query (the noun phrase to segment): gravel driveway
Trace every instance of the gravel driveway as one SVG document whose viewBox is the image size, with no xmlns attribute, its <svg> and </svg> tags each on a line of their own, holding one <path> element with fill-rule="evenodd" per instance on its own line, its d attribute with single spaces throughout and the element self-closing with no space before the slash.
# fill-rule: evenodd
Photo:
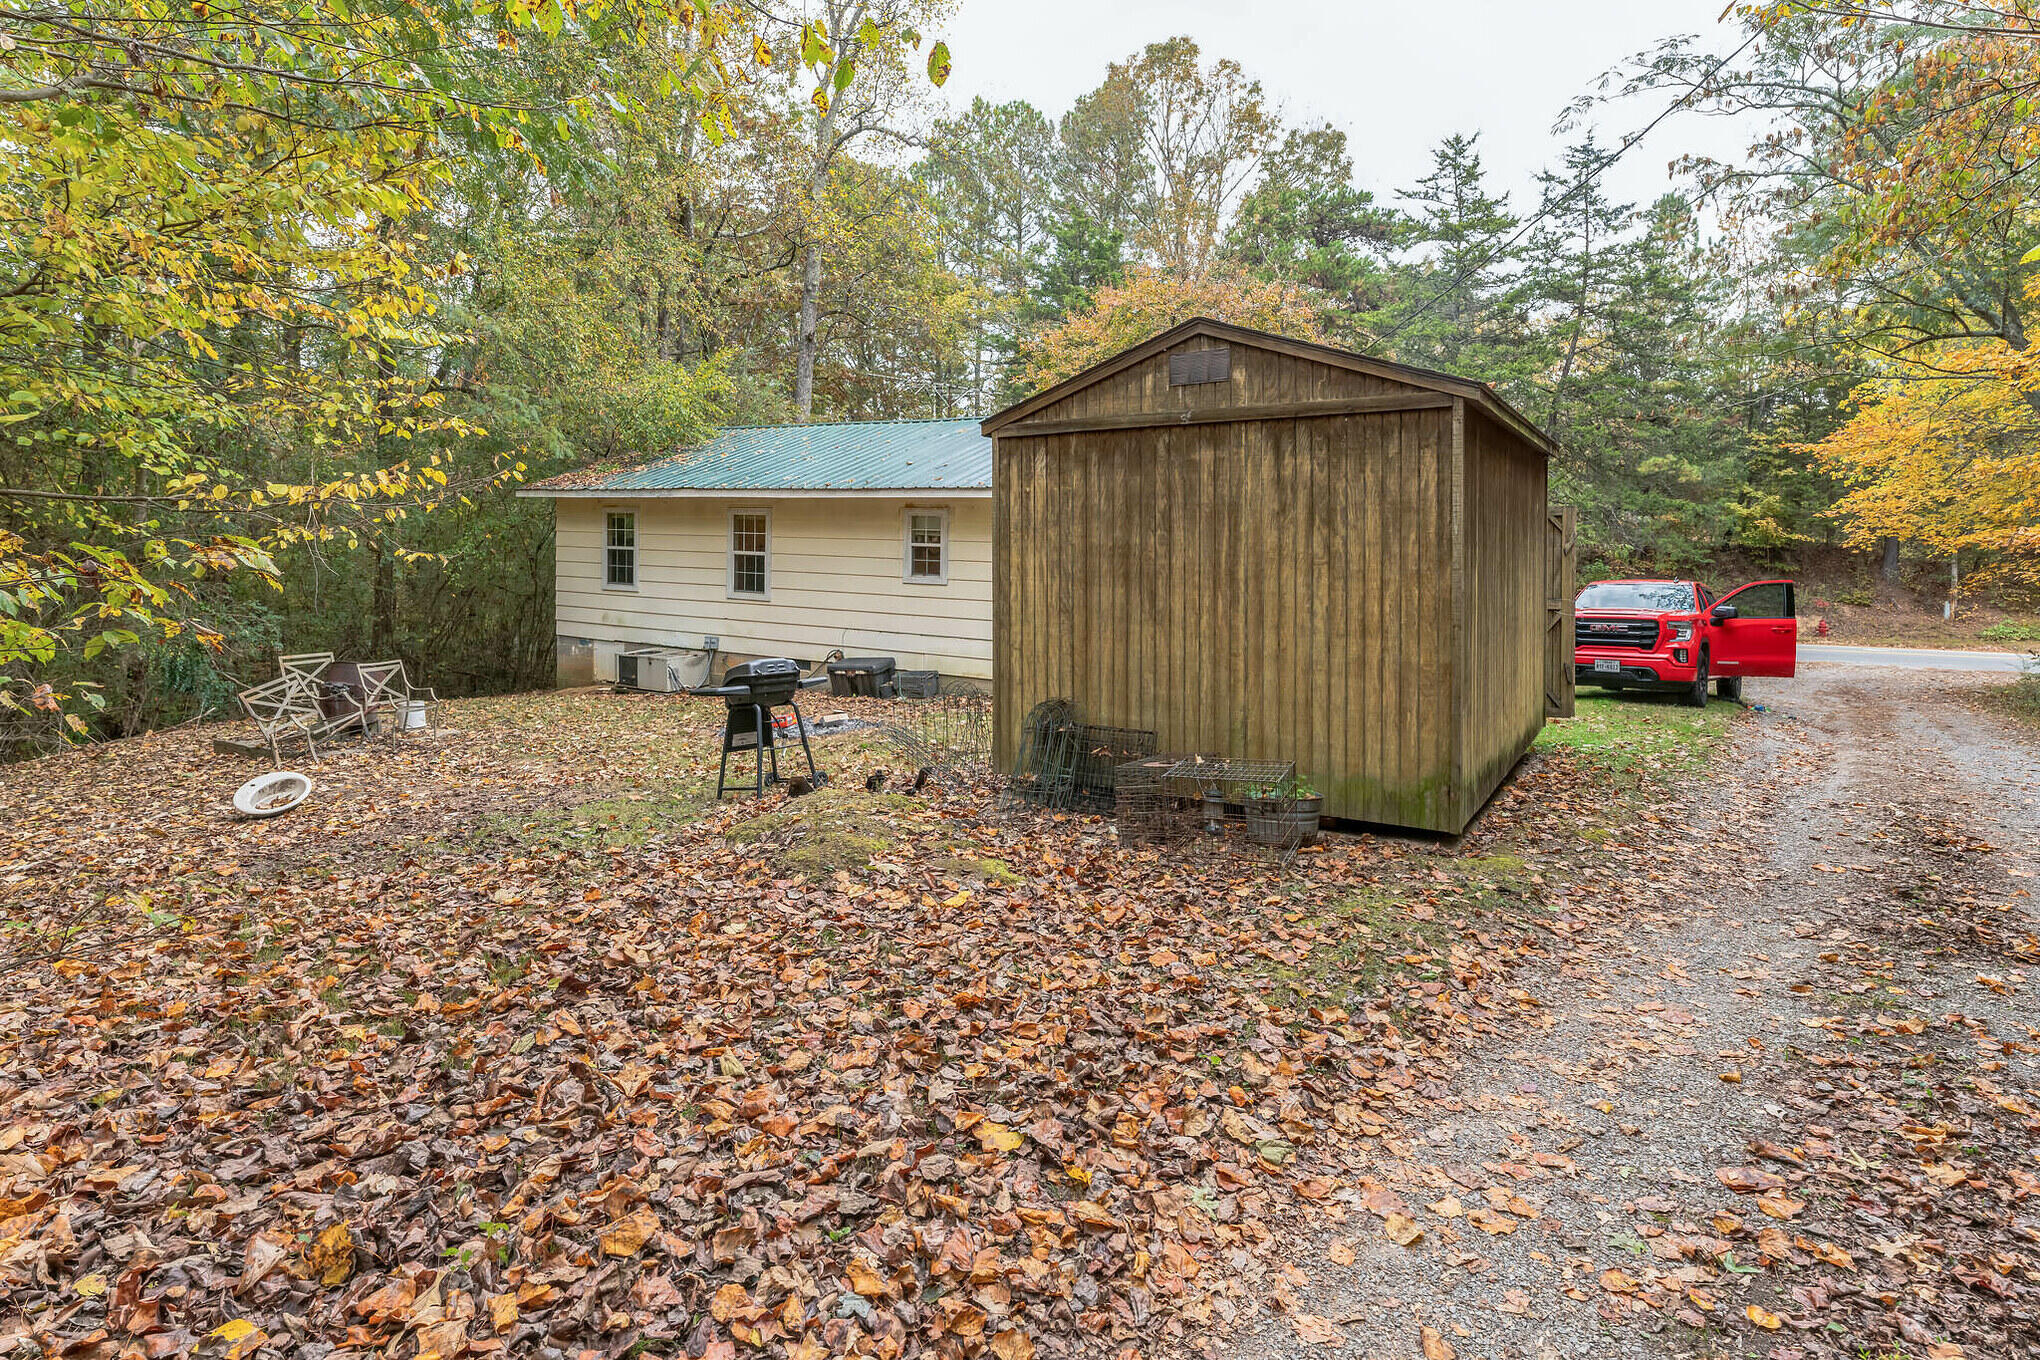
<svg viewBox="0 0 2040 1360">
<path fill-rule="evenodd" d="M 1961 1205 L 1973 1152 L 1932 1152 L 1897 1112 L 1868 1119 L 1846 1100 L 1928 1064 L 1970 1064 L 1927 1095 L 1975 1104 L 1976 1083 L 2013 1111 L 2040 1081 L 2027 976 L 2040 848 L 2040 752 L 1966 698 L 1997 677 L 1819 667 L 1795 681 L 1750 686 L 1762 723 L 1684 825 L 1672 827 L 1658 881 L 1589 885 L 1576 902 L 1597 936 L 1522 983 L 1544 1003 L 1541 1025 L 1473 1054 L 1435 1115 L 1366 1147 L 1368 1175 L 1304 1237 L 1285 1244 L 1288 1284 L 1262 1322 L 1226 1342 L 1223 1354 L 1256 1357 L 1604 1357 L 1678 1354 L 1967 1356 L 2030 1353 L 2040 1342 L 2012 1251 L 2033 1235 L 2033 1220 Z M 1991 1193 L 2024 1205 L 2036 1125 L 2004 1114 L 2007 1154 L 1980 1157 L 2014 1179 Z M 1992 1110 L 1917 1124 L 1985 1138 Z M 1952 1189 L 1894 1190 L 1951 1167 Z M 1886 1136 L 1917 1156 L 1879 1163 Z"/>
</svg>

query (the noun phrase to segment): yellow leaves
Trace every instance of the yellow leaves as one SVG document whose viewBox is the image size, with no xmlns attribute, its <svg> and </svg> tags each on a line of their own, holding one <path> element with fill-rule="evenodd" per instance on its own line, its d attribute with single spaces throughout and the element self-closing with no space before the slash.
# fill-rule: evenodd
<svg viewBox="0 0 2040 1360">
<path fill-rule="evenodd" d="M 210 1339 L 228 1343 L 223 1353 L 224 1360 L 245 1360 L 256 1353 L 268 1340 L 268 1335 L 246 1318 L 236 1318 L 225 1322 L 208 1334 Z"/>
<path fill-rule="evenodd" d="M 600 1243 L 604 1253 L 611 1256 L 634 1256 L 658 1230 L 659 1225 L 657 1215 L 649 1205 L 641 1205 L 628 1216 L 612 1223 L 600 1234 Z"/>
<path fill-rule="evenodd" d="M 333 1287 L 345 1283 L 353 1271 L 353 1241 L 348 1225 L 343 1221 L 321 1231 L 306 1251 L 306 1262 L 309 1272 L 325 1287 Z"/>
<path fill-rule="evenodd" d="M 988 1152 L 1014 1152 L 1024 1145 L 1024 1135 L 1004 1125 L 988 1120 L 979 1125 L 976 1131 L 983 1149 Z"/>
<path fill-rule="evenodd" d="M 1775 1331 L 1783 1326 L 1783 1318 L 1757 1304 L 1749 1304 L 1744 1311 L 1751 1324 L 1763 1329 Z"/>
</svg>

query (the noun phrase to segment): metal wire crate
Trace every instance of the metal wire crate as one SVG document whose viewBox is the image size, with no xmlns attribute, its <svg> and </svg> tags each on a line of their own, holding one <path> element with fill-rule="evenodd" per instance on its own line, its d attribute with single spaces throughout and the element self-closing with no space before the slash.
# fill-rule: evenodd
<svg viewBox="0 0 2040 1360">
<path fill-rule="evenodd" d="M 1053 806 L 1062 794 L 1069 780 L 1070 747 L 1066 731 L 1081 721 L 1080 709 L 1069 699 L 1055 698 L 1037 703 L 1023 719 L 1014 769 L 998 803 L 1003 809 L 1020 805 Z"/>
<path fill-rule="evenodd" d="M 1175 755 L 1158 755 L 1122 764 L 1115 771 L 1115 816 L 1122 841 L 1161 845 L 1179 840 L 1195 828 L 1195 803 L 1167 783 L 1167 774 L 1182 758 Z"/>
<path fill-rule="evenodd" d="M 1065 740 L 1068 752 L 1068 777 L 1054 805 L 1063 809 L 1111 814 L 1115 809 L 1117 776 L 1120 766 L 1153 754 L 1156 739 L 1155 732 L 1078 723 L 1065 730 Z"/>
</svg>

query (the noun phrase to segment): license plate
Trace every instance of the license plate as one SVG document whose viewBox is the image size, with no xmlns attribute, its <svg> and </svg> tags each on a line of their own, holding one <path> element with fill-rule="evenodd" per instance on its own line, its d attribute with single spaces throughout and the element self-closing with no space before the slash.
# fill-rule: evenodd
<svg viewBox="0 0 2040 1360">
<path fill-rule="evenodd" d="M 1615 659 L 1594 659 L 1593 668 L 1596 673 L 1620 673 L 1621 663 Z"/>
</svg>

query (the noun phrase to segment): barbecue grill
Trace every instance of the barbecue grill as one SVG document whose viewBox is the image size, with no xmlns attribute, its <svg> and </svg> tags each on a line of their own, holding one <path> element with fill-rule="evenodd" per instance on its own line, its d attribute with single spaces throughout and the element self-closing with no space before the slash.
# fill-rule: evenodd
<svg viewBox="0 0 2040 1360">
<path fill-rule="evenodd" d="M 815 766 L 806 730 L 794 698 L 798 690 L 828 683 L 826 676 L 802 679 L 799 663 L 787 658 L 768 658 L 734 665 L 725 672 L 721 686 L 692 688 L 691 695 L 724 698 L 727 710 L 716 799 L 723 797 L 731 753 L 750 750 L 756 754 L 754 793 L 762 795 L 768 780 L 766 769 L 770 762 L 769 783 L 782 780 L 777 764 L 778 731 L 770 710 L 781 707 L 792 710 L 791 730 L 799 735 L 801 749 L 806 756 L 811 786 L 820 787 L 827 779 Z"/>
</svg>

